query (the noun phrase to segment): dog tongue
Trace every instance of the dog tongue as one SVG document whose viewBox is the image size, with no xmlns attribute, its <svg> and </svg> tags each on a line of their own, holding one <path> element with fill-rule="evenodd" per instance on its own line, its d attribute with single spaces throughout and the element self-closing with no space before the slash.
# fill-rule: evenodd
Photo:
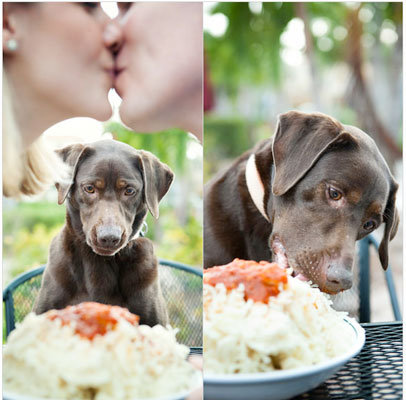
<svg viewBox="0 0 406 400">
<path fill-rule="evenodd" d="M 310 280 L 304 276 L 305 275 L 298 273 L 300 274 L 295 275 L 295 278 L 298 279 L 302 281 L 306 281 L 306 282 Z"/>
</svg>

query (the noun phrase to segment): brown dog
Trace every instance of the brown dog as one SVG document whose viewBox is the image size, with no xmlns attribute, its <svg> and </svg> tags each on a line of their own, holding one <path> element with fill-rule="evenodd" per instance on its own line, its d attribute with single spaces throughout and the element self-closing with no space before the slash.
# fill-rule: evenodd
<svg viewBox="0 0 406 400">
<path fill-rule="evenodd" d="M 151 241 L 145 238 L 139 238 L 138 234 L 149 210 L 156 219 L 159 215 L 158 204 L 169 188 L 174 176 L 170 169 L 149 152 L 139 151 L 123 143 L 111 140 L 105 140 L 86 145 L 76 144 L 58 151 L 64 161 L 73 167 L 73 179 L 69 182 L 56 184 L 58 191 L 58 203 L 62 204 L 67 199 L 66 224 L 51 244 L 48 264 L 45 270 L 39 295 L 33 310 L 38 314 L 54 308 L 58 309 L 85 301 L 92 301 L 125 307 L 140 317 L 140 323 L 151 325 L 167 323 L 167 313 L 158 278 L 158 266 Z"/>
<path fill-rule="evenodd" d="M 351 287 L 355 242 L 373 231 L 382 223 L 386 224 L 383 238 L 379 248 L 379 254 L 382 265 L 386 270 L 388 263 L 388 242 L 396 234 L 398 223 L 398 215 L 395 206 L 395 197 L 398 186 L 394 180 L 387 165 L 374 142 L 368 135 L 355 127 L 343 125 L 334 119 L 322 114 L 308 114 L 292 111 L 280 116 L 276 133 L 273 139 L 266 140 L 237 159 L 231 167 L 207 184 L 205 190 L 204 257 L 206 268 L 227 263 L 236 258 L 262 260 L 274 259 L 284 266 L 289 266 L 304 279 L 310 279 L 326 292 L 334 294 Z"/>
</svg>

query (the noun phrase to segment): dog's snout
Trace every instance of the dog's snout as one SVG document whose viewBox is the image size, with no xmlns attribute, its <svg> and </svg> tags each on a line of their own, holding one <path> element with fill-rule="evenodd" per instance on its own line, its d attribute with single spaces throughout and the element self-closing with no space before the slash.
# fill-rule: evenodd
<svg viewBox="0 0 406 400">
<path fill-rule="evenodd" d="M 344 263 L 337 262 L 333 262 L 328 266 L 326 278 L 326 290 L 332 293 L 336 293 L 340 291 L 346 290 L 351 288 L 353 279 L 352 268 L 352 260 Z"/>
<path fill-rule="evenodd" d="M 122 235 L 122 231 L 120 227 L 116 226 L 99 226 L 96 231 L 97 237 L 97 241 L 100 246 L 108 248 L 114 248 L 120 243 Z"/>
</svg>

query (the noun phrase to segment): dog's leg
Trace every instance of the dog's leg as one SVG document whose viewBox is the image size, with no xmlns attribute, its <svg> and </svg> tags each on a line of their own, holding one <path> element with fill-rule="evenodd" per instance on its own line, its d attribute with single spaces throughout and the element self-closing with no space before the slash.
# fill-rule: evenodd
<svg viewBox="0 0 406 400">
<path fill-rule="evenodd" d="M 166 325 L 168 322 L 168 316 L 165 302 L 161 292 L 158 274 L 158 261 L 154 253 L 152 242 L 146 238 L 139 238 L 131 241 L 125 250 L 118 255 L 120 267 L 119 274 L 119 282 L 120 292 L 125 300 L 125 306 L 132 312 L 139 315 L 141 319 L 140 323 L 146 324 L 152 326 L 158 324 Z"/>
<path fill-rule="evenodd" d="M 69 302 L 70 297 L 68 292 L 60 287 L 61 286 L 49 270 L 45 270 L 43 277 L 40 291 L 33 308 L 33 312 L 37 314 L 41 314 L 52 309 L 60 309 L 65 307 Z"/>
</svg>

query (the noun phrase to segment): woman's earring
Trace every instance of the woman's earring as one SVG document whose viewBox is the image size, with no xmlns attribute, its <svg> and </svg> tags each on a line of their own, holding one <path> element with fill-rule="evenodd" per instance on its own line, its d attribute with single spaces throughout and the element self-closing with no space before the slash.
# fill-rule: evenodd
<svg viewBox="0 0 406 400">
<path fill-rule="evenodd" d="M 13 39 L 9 39 L 6 43 L 7 49 L 10 51 L 16 51 L 18 48 L 18 44 L 17 40 Z"/>
</svg>

